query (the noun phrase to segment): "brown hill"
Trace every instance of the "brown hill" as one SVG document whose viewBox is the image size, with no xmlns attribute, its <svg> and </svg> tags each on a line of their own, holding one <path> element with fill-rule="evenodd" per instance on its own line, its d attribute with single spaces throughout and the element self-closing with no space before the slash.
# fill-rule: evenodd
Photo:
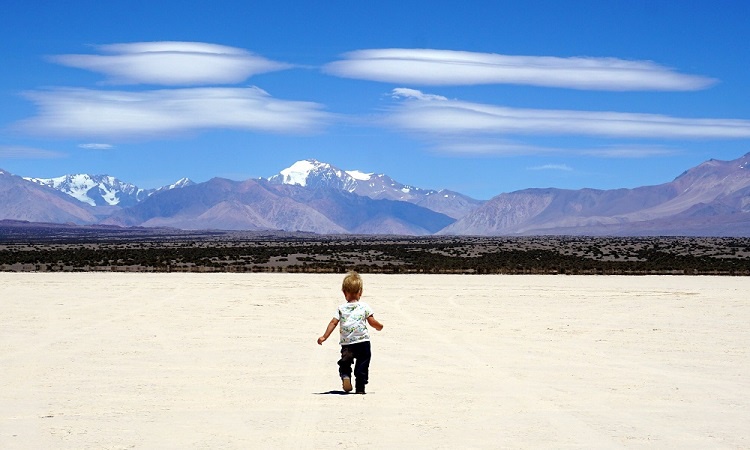
<svg viewBox="0 0 750 450">
<path fill-rule="evenodd" d="M 472 235 L 550 234 L 601 235 L 722 235 L 750 236 L 750 152 L 741 158 L 731 161 L 711 160 L 685 172 L 671 182 L 660 185 L 641 187 L 634 189 L 600 190 L 529 189 L 498 195 L 443 230 L 439 234 Z"/>
</svg>

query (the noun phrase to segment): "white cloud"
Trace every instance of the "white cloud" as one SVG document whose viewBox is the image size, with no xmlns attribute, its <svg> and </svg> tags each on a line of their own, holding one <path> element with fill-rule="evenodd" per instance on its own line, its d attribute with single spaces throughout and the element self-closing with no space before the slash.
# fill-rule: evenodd
<svg viewBox="0 0 750 450">
<path fill-rule="evenodd" d="M 58 152 L 26 146 L 4 145 L 0 145 L 0 158 L 15 159 L 53 159 L 65 157 L 66 155 Z"/>
<path fill-rule="evenodd" d="M 573 171 L 572 168 L 565 164 L 547 164 L 541 166 L 529 167 L 529 170 L 540 171 L 544 170 L 565 171 Z"/>
<path fill-rule="evenodd" d="M 735 119 L 703 119 L 681 118 L 663 115 L 597 111 L 522 109 L 453 100 L 427 101 L 420 100 L 413 96 L 412 100 L 399 102 L 385 119 L 386 124 L 405 131 L 425 135 L 442 135 L 447 136 L 539 134 L 550 135 L 573 135 L 615 138 L 712 139 L 750 138 L 750 121 Z"/>
<path fill-rule="evenodd" d="M 95 46 L 102 54 L 97 55 L 75 54 L 52 56 L 50 60 L 64 65 L 106 74 L 114 84 L 147 84 L 185 86 L 189 85 L 230 84 L 241 83 L 252 75 L 291 68 L 289 64 L 273 61 L 237 48 L 197 42 L 141 42 Z"/>
<path fill-rule="evenodd" d="M 714 84 L 716 80 L 701 76 L 681 74 L 671 69 L 649 61 L 633 61 L 614 58 L 530 56 L 518 56 L 458 51 L 426 49 L 372 49 L 355 51 L 344 54 L 342 59 L 328 64 L 323 68 L 326 73 L 342 77 L 402 84 L 439 85 L 513 84 L 593 90 L 629 91 L 633 90 L 686 91 L 704 89 Z"/>
<path fill-rule="evenodd" d="M 39 115 L 15 124 L 24 132 L 62 137 L 120 139 L 158 138 L 163 136 L 210 129 L 231 129 L 281 133 L 306 133 L 318 130 L 330 117 L 318 103 L 281 100 L 274 98 L 258 87 L 244 88 L 188 88 L 132 92 L 79 89 L 59 89 L 43 91 L 35 91 L 25 94 L 39 107 Z"/>
<path fill-rule="evenodd" d="M 84 149 L 101 150 L 105 150 L 112 149 L 114 146 L 110 144 L 96 143 L 90 143 L 86 144 L 80 144 L 77 146 Z"/>
<path fill-rule="evenodd" d="M 395 99 L 399 99 L 403 98 L 429 101 L 434 100 L 447 100 L 447 98 L 439 95 L 426 94 L 418 90 L 406 88 L 396 88 L 392 90 L 391 97 Z"/>
</svg>

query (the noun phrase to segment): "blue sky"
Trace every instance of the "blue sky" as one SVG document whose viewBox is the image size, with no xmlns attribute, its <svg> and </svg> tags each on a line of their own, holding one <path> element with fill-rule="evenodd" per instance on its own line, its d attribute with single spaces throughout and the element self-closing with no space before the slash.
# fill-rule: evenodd
<svg viewBox="0 0 750 450">
<path fill-rule="evenodd" d="M 0 73 L 0 167 L 21 176 L 52 177 L 74 173 L 107 174 L 148 189 L 188 177 L 200 183 L 216 176 L 237 180 L 271 176 L 300 159 L 315 158 L 346 170 L 385 173 L 401 182 L 424 188 L 455 190 L 480 199 L 529 187 L 612 189 L 661 184 L 707 159 L 733 160 L 750 151 L 750 2 L 737 1 L 434 1 L 323 2 L 285 1 L 87 1 L 53 2 L 30 0 L 5 4 L 0 21 L 3 69 Z"/>
</svg>

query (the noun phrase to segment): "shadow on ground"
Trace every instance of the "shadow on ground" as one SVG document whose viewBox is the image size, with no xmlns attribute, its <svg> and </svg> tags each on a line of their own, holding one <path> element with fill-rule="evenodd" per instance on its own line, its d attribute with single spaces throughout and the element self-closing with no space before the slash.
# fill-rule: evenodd
<svg viewBox="0 0 750 450">
<path fill-rule="evenodd" d="M 348 393 L 342 390 L 330 390 L 332 391 L 313 393 L 316 395 L 349 395 Z"/>
</svg>

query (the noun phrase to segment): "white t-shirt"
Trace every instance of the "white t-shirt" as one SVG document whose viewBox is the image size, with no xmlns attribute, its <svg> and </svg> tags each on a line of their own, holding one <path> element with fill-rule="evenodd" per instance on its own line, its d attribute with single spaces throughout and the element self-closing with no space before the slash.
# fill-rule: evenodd
<svg viewBox="0 0 750 450">
<path fill-rule="evenodd" d="M 360 301 L 348 302 L 339 306 L 333 317 L 339 320 L 340 336 L 340 345 L 348 345 L 371 340 L 370 339 L 366 324 L 366 319 L 374 314 L 373 310 L 367 303 Z"/>
</svg>

